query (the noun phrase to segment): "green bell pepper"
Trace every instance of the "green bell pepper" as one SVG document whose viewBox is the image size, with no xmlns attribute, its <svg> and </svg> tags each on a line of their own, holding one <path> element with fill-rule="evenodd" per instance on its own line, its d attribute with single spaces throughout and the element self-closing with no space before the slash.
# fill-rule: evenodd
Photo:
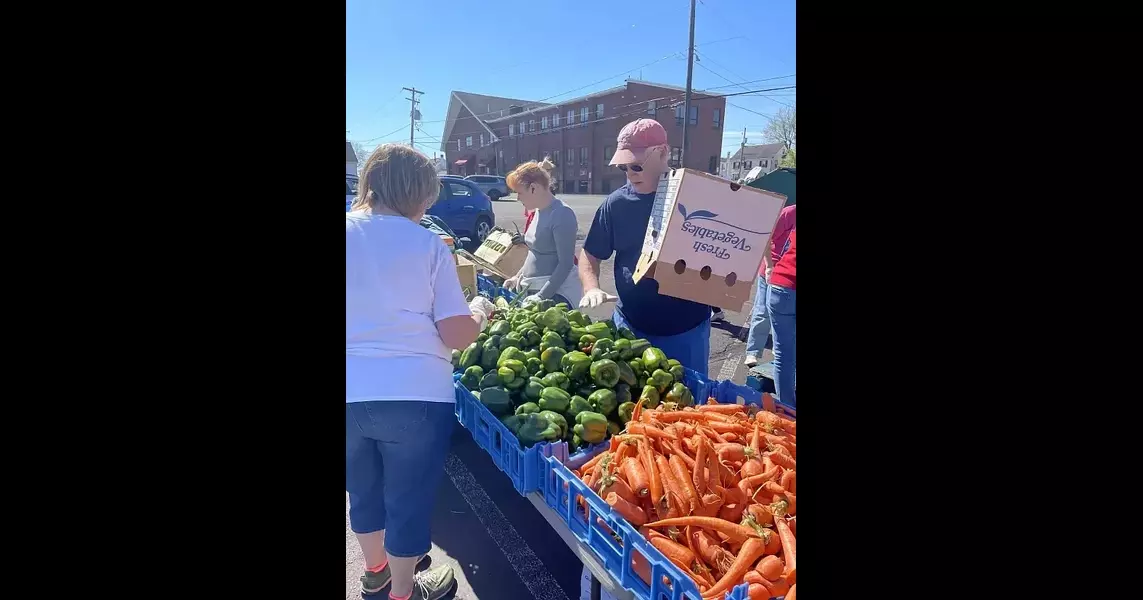
<svg viewBox="0 0 1143 600">
<path fill-rule="evenodd" d="M 480 362 L 481 352 L 481 346 L 479 346 L 477 342 L 473 342 L 462 352 L 459 365 L 460 369 L 467 369 L 472 366 L 476 365 Z"/>
<path fill-rule="evenodd" d="M 525 362 L 526 369 L 529 375 L 540 375 L 543 371 L 543 364 L 540 358 L 532 357 L 526 359 L 526 364 Z"/>
<path fill-rule="evenodd" d="M 618 404 L 616 395 L 614 391 L 609 389 L 599 389 L 592 393 L 587 399 L 597 413 L 604 415 L 609 415 L 616 410 Z"/>
<path fill-rule="evenodd" d="M 592 347 L 591 356 L 592 360 L 609 359 L 615 360 L 618 356 L 618 352 L 614 350 L 614 341 L 610 339 L 605 338 L 603 339 L 599 339 Z"/>
<path fill-rule="evenodd" d="M 476 337 L 475 343 L 481 346 L 486 342 L 489 336 L 486 332 L 482 332 Z"/>
<path fill-rule="evenodd" d="M 622 338 L 615 341 L 614 345 L 614 349 L 618 354 L 618 360 L 627 361 L 634 357 L 630 347 L 631 340 L 624 338 Z"/>
<path fill-rule="evenodd" d="M 499 367 L 504 366 L 504 363 L 508 360 L 513 360 L 524 361 L 524 352 L 518 347 L 509 346 L 501 350 L 500 355 L 497 360 L 496 366 Z"/>
<path fill-rule="evenodd" d="M 595 336 L 600 339 L 613 339 L 612 330 L 608 327 L 606 322 L 598 322 L 588 325 L 585 329 L 585 334 L 590 334 Z"/>
<path fill-rule="evenodd" d="M 591 358 L 583 352 L 575 351 L 565 355 L 561 360 L 561 365 L 564 372 L 570 379 L 581 380 L 587 375 L 591 365 Z"/>
<path fill-rule="evenodd" d="M 528 400 L 534 402 L 539 400 L 541 392 L 545 386 L 540 378 L 534 376 L 529 378 L 525 385 L 522 395 Z"/>
<path fill-rule="evenodd" d="M 609 359 L 603 359 L 592 362 L 589 369 L 592 380 L 600 387 L 607 388 L 612 388 L 617 384 L 620 378 L 620 371 L 617 363 Z M 608 340 L 601 340 L 602 343 Z"/>
<path fill-rule="evenodd" d="M 646 372 L 640 357 L 636 357 L 626 361 L 629 366 L 632 370 L 634 374 L 638 377 L 646 373 Z"/>
<path fill-rule="evenodd" d="M 522 404 L 516 408 L 515 413 L 517 415 L 524 415 L 534 413 L 539 413 L 541 409 L 537 403 L 533 402 L 527 402 Z"/>
<path fill-rule="evenodd" d="M 456 349 L 452 349 L 451 354 L 451 360 L 454 371 L 458 370 L 460 366 L 461 351 Z"/>
<path fill-rule="evenodd" d="M 656 387 L 660 394 L 666 393 L 674 381 L 674 379 L 669 372 L 659 369 L 655 369 L 651 374 L 648 380 L 648 384 Z"/>
<path fill-rule="evenodd" d="M 514 380 L 516 375 L 514 370 L 510 368 L 505 366 L 497 369 L 497 373 L 500 379 L 501 383 L 506 385 Z"/>
<path fill-rule="evenodd" d="M 539 345 L 542 338 L 540 330 L 538 328 L 532 327 L 533 328 L 528 328 L 521 332 L 521 333 L 524 338 L 526 347 L 531 347 Z"/>
<path fill-rule="evenodd" d="M 679 365 L 670 367 L 669 372 L 672 376 L 676 382 L 683 382 L 685 376 L 684 367 Z"/>
<path fill-rule="evenodd" d="M 596 412 L 587 411 L 579 413 L 576 417 L 576 424 L 573 432 L 585 442 L 591 444 L 596 444 L 602 442 L 608 436 L 608 422 L 606 416 Z"/>
<path fill-rule="evenodd" d="M 588 317 L 578 310 L 573 310 L 568 312 L 566 316 L 571 326 L 585 327 L 591 323 Z"/>
<path fill-rule="evenodd" d="M 539 402 L 540 409 L 562 412 L 567 410 L 571 400 L 570 394 L 566 391 L 557 387 L 547 387 L 542 390 Z"/>
<path fill-rule="evenodd" d="M 522 445 L 529 446 L 542 442 L 551 441 L 557 441 L 561 438 L 558 426 L 554 425 L 549 421 L 538 414 L 529 414 L 524 417 L 519 428 L 515 434 Z"/>
<path fill-rule="evenodd" d="M 636 338 L 633 332 L 629 328 L 625 327 L 619 327 L 616 335 L 620 338 L 630 340 L 635 340 Z"/>
<path fill-rule="evenodd" d="M 492 336 L 502 336 L 512 331 L 512 326 L 510 322 L 502 320 L 494 322 L 489 328 L 489 334 Z"/>
<path fill-rule="evenodd" d="M 541 355 L 541 360 L 545 371 L 549 373 L 555 373 L 561 371 L 561 361 L 567 353 L 562 346 L 551 346 L 544 350 Z"/>
<path fill-rule="evenodd" d="M 574 393 L 582 396 L 587 398 L 599 388 L 592 383 L 594 382 L 588 381 L 582 383 L 576 387 Z"/>
<path fill-rule="evenodd" d="M 652 385 L 645 385 L 639 398 L 644 401 L 644 407 L 650 409 L 657 408 L 660 403 L 660 395 L 657 388 Z"/>
<path fill-rule="evenodd" d="M 482 390 L 489 388 L 496 387 L 501 385 L 501 380 L 497 370 L 494 369 L 486 372 L 482 377 L 479 383 L 480 390 Z"/>
<path fill-rule="evenodd" d="M 667 364 L 668 362 L 668 368 L 677 366 L 681 366 L 681 362 L 679 360 L 675 359 L 668 359 Z"/>
<path fill-rule="evenodd" d="M 590 334 L 586 334 L 578 339 L 577 345 L 580 351 L 587 353 L 591 352 L 593 347 L 597 340 L 595 336 Z"/>
<path fill-rule="evenodd" d="M 568 390 L 570 386 L 570 380 L 566 374 L 557 371 L 555 372 L 549 373 L 543 377 L 541 381 L 545 387 L 556 387 L 564 390 Z"/>
<path fill-rule="evenodd" d="M 681 407 L 694 406 L 693 396 L 689 389 L 682 383 L 675 383 L 667 394 L 664 401 L 676 403 Z"/>
<path fill-rule="evenodd" d="M 480 391 L 480 402 L 485 406 L 495 415 L 504 415 L 512 413 L 512 405 L 509 393 L 504 387 L 491 387 Z"/>
<path fill-rule="evenodd" d="M 641 357 L 645 368 L 649 371 L 659 368 L 667 369 L 667 358 L 661 349 L 654 347 L 650 347 L 644 351 Z"/>
<path fill-rule="evenodd" d="M 633 356 L 641 358 L 646 349 L 650 348 L 651 346 L 650 342 L 644 338 L 640 338 L 631 341 L 631 348 Z"/>
<path fill-rule="evenodd" d="M 526 377 L 527 368 L 522 360 L 511 358 L 507 360 L 499 361 L 500 367 L 508 367 L 514 372 L 517 377 Z"/>
<path fill-rule="evenodd" d="M 619 381 L 629 386 L 636 385 L 637 381 L 637 378 L 629 363 L 621 360 L 616 363 L 619 371 Z"/>
<path fill-rule="evenodd" d="M 593 408 L 588 400 L 579 395 L 573 395 L 568 408 L 566 412 L 573 420 L 577 414 L 584 411 L 592 411 Z"/>
<path fill-rule="evenodd" d="M 635 404 L 636 403 L 628 401 L 620 404 L 617 409 L 617 414 L 621 422 L 625 424 L 631 420 Z"/>
<path fill-rule="evenodd" d="M 491 347 L 487 345 L 494 340 L 499 340 L 498 336 L 494 336 L 487 341 L 481 353 L 480 365 L 486 372 L 491 371 L 496 369 L 500 353 L 499 349 L 495 346 Z"/>
<path fill-rule="evenodd" d="M 542 319 L 537 323 L 561 334 L 569 329 L 570 325 L 568 320 L 564 312 L 554 307 L 546 310 L 542 313 Z"/>
<path fill-rule="evenodd" d="M 557 348 L 564 349 L 565 347 L 564 341 L 560 334 L 554 331 L 548 331 L 541 336 L 540 347 L 541 353 L 549 348 Z"/>
<path fill-rule="evenodd" d="M 512 331 L 502 337 L 500 347 L 502 351 L 506 348 L 511 347 L 522 348 L 524 344 L 524 338 L 519 332 Z"/>
<path fill-rule="evenodd" d="M 479 365 L 474 365 L 467 368 L 460 379 L 461 384 L 465 386 L 470 391 L 479 389 L 480 382 L 483 375 L 483 370 Z"/>
<path fill-rule="evenodd" d="M 586 327 L 571 326 L 565 337 L 569 343 L 577 343 L 583 336 L 588 334 Z"/>
<path fill-rule="evenodd" d="M 504 384 L 506 388 L 514 391 L 514 395 L 518 397 L 518 392 L 526 385 L 527 381 L 526 376 L 516 376 L 510 381 Z"/>
<path fill-rule="evenodd" d="M 568 428 L 568 423 L 565 417 L 561 414 L 557 412 L 549 410 L 543 410 L 538 414 L 554 425 L 559 426 L 559 437 L 561 438 L 566 435 Z"/>
<path fill-rule="evenodd" d="M 542 299 L 538 304 L 538 310 L 543 311 L 547 311 L 555 306 L 554 300 L 550 299 Z M 561 311 L 567 309 L 561 309 Z"/>
<path fill-rule="evenodd" d="M 500 421 L 515 435 L 518 431 L 522 423 L 522 418 L 517 415 L 508 415 L 500 417 Z"/>
<path fill-rule="evenodd" d="M 617 403 L 622 404 L 633 400 L 629 385 L 621 382 L 615 386 L 614 390 L 616 395 Z"/>
<path fill-rule="evenodd" d="M 537 348 L 532 348 L 524 352 L 524 360 L 532 358 L 540 359 L 540 352 Z"/>
<path fill-rule="evenodd" d="M 617 435 L 622 431 L 621 426 L 617 423 L 613 421 L 609 420 L 607 424 L 607 428 L 608 434 L 612 436 Z"/>
<path fill-rule="evenodd" d="M 509 309 L 510 305 L 507 300 L 507 299 L 502 296 L 498 296 L 494 302 L 494 304 L 498 310 L 503 309 Z"/>
</svg>

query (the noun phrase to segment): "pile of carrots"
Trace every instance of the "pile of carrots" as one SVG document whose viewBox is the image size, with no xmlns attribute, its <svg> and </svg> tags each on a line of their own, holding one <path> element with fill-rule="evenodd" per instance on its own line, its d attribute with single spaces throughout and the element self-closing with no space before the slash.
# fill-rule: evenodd
<svg viewBox="0 0 1143 600">
<path fill-rule="evenodd" d="M 668 404 L 646 411 L 639 402 L 623 432 L 612 438 L 610 448 L 583 465 L 575 474 L 641 533 L 661 553 L 695 581 L 704 600 L 719 598 L 742 583 L 749 583 L 749 600 L 783 597 L 796 600 L 796 422 L 769 410 L 734 404 L 717 405 L 712 397 L 705 405 L 678 410 Z M 649 583 L 650 566 L 636 551 L 634 568 Z M 767 396 L 763 406 L 774 406 Z"/>
</svg>

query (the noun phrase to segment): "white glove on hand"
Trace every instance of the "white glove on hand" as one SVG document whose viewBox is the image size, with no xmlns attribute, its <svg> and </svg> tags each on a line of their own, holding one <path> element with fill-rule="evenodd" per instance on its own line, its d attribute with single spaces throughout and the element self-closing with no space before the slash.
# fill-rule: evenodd
<svg viewBox="0 0 1143 600">
<path fill-rule="evenodd" d="M 534 294 L 525 297 L 522 302 L 522 307 L 527 307 L 533 304 L 540 302 L 542 299 L 538 294 Z"/>
<path fill-rule="evenodd" d="M 765 279 L 768 283 L 770 281 L 771 273 L 772 275 L 773 267 L 765 269 Z"/>
<path fill-rule="evenodd" d="M 504 281 L 503 286 L 506 290 L 517 292 L 520 285 L 520 279 L 521 279 L 518 275 L 508 279 Z"/>
<path fill-rule="evenodd" d="M 579 304 L 579 308 L 595 308 L 606 302 L 614 302 L 618 300 L 618 297 L 607 293 L 599 288 L 595 288 L 586 291 Z"/>
<path fill-rule="evenodd" d="M 490 317 L 496 309 L 495 305 L 490 301 L 482 296 L 477 295 L 469 304 L 470 311 L 480 324 L 481 332 L 486 328 Z"/>
</svg>

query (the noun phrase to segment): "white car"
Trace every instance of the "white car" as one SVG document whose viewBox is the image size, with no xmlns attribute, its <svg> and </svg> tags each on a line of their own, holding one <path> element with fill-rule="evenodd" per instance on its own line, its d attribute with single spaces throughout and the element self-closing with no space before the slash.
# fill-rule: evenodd
<svg viewBox="0 0 1143 600">
<path fill-rule="evenodd" d="M 346 174 L 346 212 L 350 212 L 350 207 L 357 193 L 358 180 L 357 176 Z"/>
</svg>

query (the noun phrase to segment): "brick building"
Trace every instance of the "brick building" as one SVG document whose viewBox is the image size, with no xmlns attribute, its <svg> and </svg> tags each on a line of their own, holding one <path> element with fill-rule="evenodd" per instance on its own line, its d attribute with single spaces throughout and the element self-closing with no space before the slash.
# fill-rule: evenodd
<svg viewBox="0 0 1143 600">
<path fill-rule="evenodd" d="M 668 132 L 671 166 L 679 166 L 683 134 L 684 88 L 635 80 L 627 80 L 623 85 L 562 102 L 550 104 L 452 91 L 441 147 L 451 174 L 506 174 L 521 162 L 551 156 L 557 165 L 558 192 L 605 194 L 623 185 L 626 179 L 624 173 L 607 164 L 615 150 L 616 137 L 624 125 L 638 118 L 656 118 Z M 725 98 L 695 90 L 692 94 L 686 167 L 717 174 L 719 170 L 725 112 Z"/>
</svg>

